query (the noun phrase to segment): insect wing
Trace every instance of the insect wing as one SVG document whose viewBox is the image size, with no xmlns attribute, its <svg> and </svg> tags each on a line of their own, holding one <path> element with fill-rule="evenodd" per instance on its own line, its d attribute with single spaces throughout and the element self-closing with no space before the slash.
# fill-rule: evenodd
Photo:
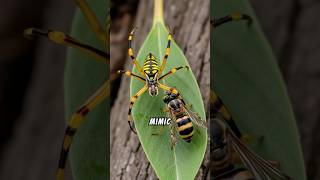
<svg viewBox="0 0 320 180">
<path fill-rule="evenodd" d="M 171 119 L 170 130 L 171 147 L 173 149 L 175 146 L 177 142 L 178 136 L 178 131 L 177 133 L 178 128 L 176 120 L 176 118 L 173 113 L 170 109 L 169 107 L 169 115 Z"/>
<path fill-rule="evenodd" d="M 192 121 L 193 122 L 197 125 L 204 128 L 207 128 L 205 123 L 206 122 L 202 120 L 200 116 L 189 109 L 183 104 L 183 106 L 182 104 L 183 108 L 187 113 L 191 119 Z"/>
<path fill-rule="evenodd" d="M 239 140 L 231 130 L 227 129 L 227 138 L 228 144 L 232 146 L 232 148 L 236 151 L 246 168 L 251 171 L 255 178 L 259 180 L 292 180 L 292 178 L 288 176 L 273 166 L 267 161 L 258 155 L 253 152 L 245 145 Z"/>
</svg>

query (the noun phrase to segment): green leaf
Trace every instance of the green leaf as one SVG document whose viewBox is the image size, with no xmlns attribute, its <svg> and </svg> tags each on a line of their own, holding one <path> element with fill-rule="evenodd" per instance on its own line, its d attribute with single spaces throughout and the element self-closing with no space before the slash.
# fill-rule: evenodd
<svg viewBox="0 0 320 180">
<path fill-rule="evenodd" d="M 207 142 L 207 129 L 198 127 L 190 144 L 179 138 L 177 145 L 174 150 L 171 150 L 169 132 L 170 126 L 165 126 L 160 135 L 151 135 L 157 133 L 162 127 L 153 127 L 148 125 L 149 121 L 151 117 L 169 117 L 162 109 L 166 106 L 162 99 L 165 93 L 160 89 L 159 95 L 155 97 L 151 97 L 147 92 L 140 96 L 133 107 L 132 114 L 141 144 L 147 157 L 159 178 L 166 180 L 193 180 L 196 174 L 199 169 L 205 153 Z M 139 51 L 137 58 L 140 65 L 143 65 L 144 60 L 149 53 L 154 54 L 158 61 L 162 60 L 166 48 L 168 32 L 163 22 L 162 13 L 162 1 L 156 0 L 154 23 L 149 33 Z M 192 110 L 200 115 L 203 120 L 205 120 L 205 112 L 199 88 L 195 78 L 191 70 L 182 70 L 178 71 L 173 75 L 163 80 L 162 83 L 175 88 L 181 93 L 186 103 L 192 104 Z M 171 52 L 164 73 L 168 72 L 171 68 L 180 66 L 189 65 L 187 60 L 177 44 L 173 41 L 171 45 Z M 137 91 L 143 87 L 143 83 L 135 79 L 131 79 L 130 96 L 133 96 Z M 139 74 L 134 66 L 133 73 Z"/>
<path fill-rule="evenodd" d="M 78 180 L 106 180 L 109 176 L 109 126 L 109 100 L 106 100 L 90 112 L 76 134 L 72 144 L 69 158 L 73 175 L 73 179 Z M 103 82 L 109 78 L 108 65 L 106 64 L 96 62 L 91 56 L 77 50 L 70 48 L 68 54 L 65 75 L 65 79 L 66 119 L 68 120 L 80 105 L 86 101 Z M 95 35 L 90 29 L 81 12 L 77 10 L 72 27 L 72 36 L 80 41 L 89 44 L 102 50 L 106 50 L 97 39 Z M 108 2 L 100 0 L 90 0 L 88 2 L 104 27 L 106 22 Z"/>
<path fill-rule="evenodd" d="M 304 164 L 299 137 L 294 116 L 287 93 L 287 91 L 273 53 L 260 28 L 258 22 L 248 1 L 218 0 L 212 2 L 212 7 L 211 16 L 217 18 L 221 17 L 233 12 L 240 12 L 248 14 L 253 18 L 254 23 L 248 28 L 244 22 L 232 22 L 213 30 L 211 51 L 213 59 L 211 63 L 212 80 L 211 84 L 216 92 L 221 98 L 229 109 L 239 127 L 242 132 L 250 134 L 256 137 L 263 137 L 262 143 L 254 143 L 250 145 L 256 152 L 266 159 L 279 161 L 282 170 L 295 179 L 305 180 Z"/>
</svg>

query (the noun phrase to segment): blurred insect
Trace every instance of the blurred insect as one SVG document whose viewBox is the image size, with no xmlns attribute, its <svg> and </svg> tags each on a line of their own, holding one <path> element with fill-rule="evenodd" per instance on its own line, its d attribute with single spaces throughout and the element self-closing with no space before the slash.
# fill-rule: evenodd
<svg viewBox="0 0 320 180">
<path fill-rule="evenodd" d="M 210 131 L 211 143 L 210 147 L 213 176 L 215 180 L 251 180 L 255 179 L 260 180 L 290 180 L 291 178 L 273 166 L 275 165 L 269 161 L 267 161 L 249 149 L 241 140 L 244 137 L 236 125 L 230 113 L 217 95 L 211 90 L 210 101 L 210 124 L 211 128 Z M 211 25 L 215 28 L 228 22 L 235 21 L 244 20 L 248 21 L 249 26 L 252 22 L 251 17 L 247 15 L 238 13 L 233 13 L 233 14 L 211 21 Z M 246 168 L 237 168 L 236 165 L 239 160 L 241 161 Z"/>
<path fill-rule="evenodd" d="M 172 37 L 170 30 L 167 40 L 167 45 L 166 49 L 165 54 L 162 60 L 162 64 L 160 66 L 155 56 L 151 52 L 147 55 L 144 61 L 143 69 L 139 64 L 134 54 L 134 52 L 131 46 L 134 35 L 135 27 L 130 33 L 128 38 L 129 42 L 128 54 L 132 60 L 138 71 L 141 75 L 137 75 L 129 71 L 119 70 L 118 73 L 122 73 L 127 76 L 135 78 L 141 81 L 145 84 L 137 93 L 130 98 L 130 103 L 128 113 L 128 123 L 131 130 L 136 133 L 135 129 L 131 123 L 132 119 L 131 114 L 132 108 L 138 97 L 142 95 L 146 91 L 148 90 L 150 96 L 157 96 L 159 92 L 159 88 L 170 92 L 174 94 L 179 94 L 176 89 L 165 85 L 159 82 L 159 81 L 164 79 L 170 75 L 174 74 L 177 71 L 184 68 L 189 69 L 189 66 L 182 66 L 173 68 L 168 72 L 162 75 L 162 73 L 166 65 L 167 60 L 169 56 Z"/>
<path fill-rule="evenodd" d="M 170 134 L 171 138 L 171 144 L 173 149 L 177 141 L 176 136 L 176 132 L 178 131 L 180 138 L 189 143 L 191 142 L 195 130 L 194 125 L 195 125 L 206 128 L 205 122 L 194 112 L 189 109 L 184 101 L 181 96 L 173 93 L 169 91 L 166 91 L 166 94 L 163 99 L 167 106 L 166 111 L 170 112 L 169 113 L 170 118 L 172 119 L 171 124 Z"/>
<path fill-rule="evenodd" d="M 215 117 L 210 120 L 211 132 L 211 158 L 213 174 L 214 179 L 217 180 L 227 179 L 234 180 L 251 180 L 255 179 L 260 180 L 291 180 L 292 178 L 288 176 L 276 168 L 273 163 L 267 161 L 249 149 L 234 133 L 220 118 Z M 239 158 L 242 162 L 246 168 L 236 168 L 235 166 Z"/>
<path fill-rule="evenodd" d="M 93 109 L 109 96 L 109 81 L 105 81 L 100 88 L 97 89 L 74 113 L 68 122 L 68 124 L 64 134 L 64 138 L 57 171 L 56 178 L 58 180 L 63 180 L 65 167 L 68 154 L 73 138 L 77 130 L 83 122 L 86 115 Z M 29 28 L 24 31 L 24 35 L 27 37 L 43 36 L 47 38 L 55 43 L 75 48 L 93 56 L 97 61 L 105 64 L 109 63 L 110 54 L 105 51 L 102 51 L 84 43 L 82 43 L 60 31 L 51 30 L 45 31 L 33 28 Z M 107 31 L 103 30 L 103 29 L 94 13 L 85 0 L 75 0 L 76 4 L 80 8 L 86 19 L 91 29 L 96 35 L 98 40 L 100 40 L 105 47 L 109 41 L 109 25 L 107 25 Z"/>
</svg>

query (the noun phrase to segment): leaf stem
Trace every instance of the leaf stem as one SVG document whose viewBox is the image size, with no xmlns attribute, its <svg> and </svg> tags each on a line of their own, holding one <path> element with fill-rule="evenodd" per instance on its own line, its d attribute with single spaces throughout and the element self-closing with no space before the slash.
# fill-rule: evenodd
<svg viewBox="0 0 320 180">
<path fill-rule="evenodd" d="M 154 26 L 158 23 L 164 24 L 163 15 L 163 0 L 154 0 L 154 10 L 153 25 Z"/>
</svg>

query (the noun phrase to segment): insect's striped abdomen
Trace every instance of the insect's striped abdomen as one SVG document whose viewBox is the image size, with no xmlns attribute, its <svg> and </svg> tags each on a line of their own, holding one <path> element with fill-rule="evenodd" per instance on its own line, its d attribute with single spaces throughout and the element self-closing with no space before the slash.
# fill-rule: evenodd
<svg viewBox="0 0 320 180">
<path fill-rule="evenodd" d="M 177 115 L 176 123 L 177 121 L 178 130 L 180 137 L 187 142 L 191 142 L 194 131 L 193 126 L 193 124 L 189 116 L 185 115 L 181 115 L 179 118 Z"/>
<path fill-rule="evenodd" d="M 157 72 L 158 74 L 159 68 L 158 63 L 155 57 L 156 56 L 154 56 L 150 53 L 146 58 L 144 62 L 143 69 L 144 73 L 145 73 L 150 77 L 151 75 L 151 77 L 155 75 Z"/>
</svg>

